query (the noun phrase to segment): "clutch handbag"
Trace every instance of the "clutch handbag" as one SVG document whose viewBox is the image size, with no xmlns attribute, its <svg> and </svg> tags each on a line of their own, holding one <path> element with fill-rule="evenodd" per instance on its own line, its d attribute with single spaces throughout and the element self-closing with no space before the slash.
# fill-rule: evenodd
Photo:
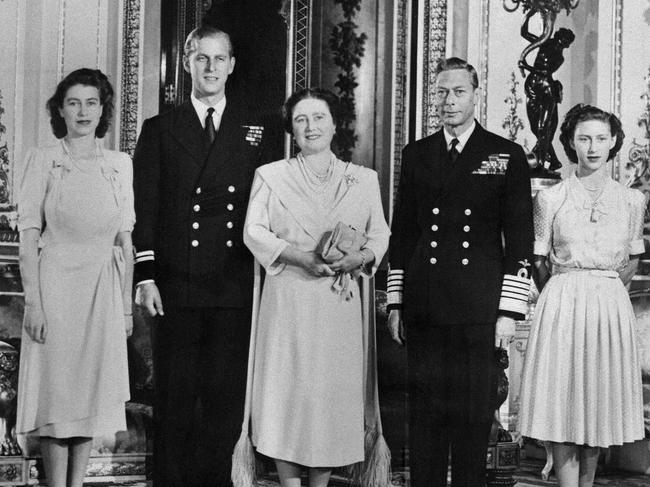
<svg viewBox="0 0 650 487">
<path fill-rule="evenodd" d="M 353 251 L 359 251 L 368 240 L 366 236 L 354 228 L 339 221 L 333 231 L 325 233 L 321 241 L 319 252 L 324 261 L 329 264 L 338 260 L 344 256 L 343 249 L 347 252 Z"/>
</svg>

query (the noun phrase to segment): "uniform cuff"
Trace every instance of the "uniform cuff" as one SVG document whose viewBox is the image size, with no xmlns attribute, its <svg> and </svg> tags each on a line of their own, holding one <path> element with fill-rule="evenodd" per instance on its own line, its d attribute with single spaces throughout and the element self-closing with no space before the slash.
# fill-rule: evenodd
<svg viewBox="0 0 650 487">
<path fill-rule="evenodd" d="M 388 271 L 387 286 L 387 305 L 401 305 L 403 301 L 404 272 L 405 270 L 397 269 L 392 269 Z"/>
<path fill-rule="evenodd" d="M 503 281 L 501 295 L 499 306 L 499 311 L 508 311 L 522 314 L 526 314 L 528 307 L 528 299 L 530 287 L 530 279 L 521 277 L 515 275 L 505 274 Z"/>
<path fill-rule="evenodd" d="M 137 283 L 154 279 L 155 271 L 154 272 L 155 256 L 153 250 L 136 251 L 134 265 L 134 281 Z"/>
</svg>

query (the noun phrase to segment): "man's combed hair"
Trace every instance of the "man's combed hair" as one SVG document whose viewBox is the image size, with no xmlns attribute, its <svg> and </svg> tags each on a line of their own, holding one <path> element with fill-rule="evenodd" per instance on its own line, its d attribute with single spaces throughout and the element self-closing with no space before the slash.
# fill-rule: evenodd
<svg viewBox="0 0 650 487">
<path fill-rule="evenodd" d="M 578 163 L 578 158 L 575 149 L 571 146 L 577 125 L 582 122 L 592 120 L 598 120 L 609 125 L 612 136 L 616 137 L 616 141 L 614 146 L 609 152 L 608 160 L 613 159 L 617 154 L 622 146 L 625 136 L 621 122 L 615 115 L 604 111 L 599 108 L 585 104 L 577 104 L 568 111 L 560 129 L 560 140 L 567 156 L 572 163 Z"/>
<path fill-rule="evenodd" d="M 208 24 L 205 24 L 197 28 L 196 28 L 189 33 L 184 44 L 184 56 L 188 57 L 196 50 L 198 41 L 207 37 L 222 37 L 227 40 L 229 48 L 229 54 L 232 58 L 234 55 L 234 50 L 232 41 L 230 35 L 226 32 L 218 28 Z"/>
<path fill-rule="evenodd" d="M 437 77 L 441 72 L 459 69 L 465 70 L 470 74 L 472 87 L 473 86 L 475 90 L 479 85 L 477 72 L 475 68 L 464 60 L 456 57 L 452 57 L 450 58 L 442 59 L 438 62 L 436 66 L 435 71 Z"/>
<path fill-rule="evenodd" d="M 98 125 L 95 131 L 95 136 L 99 138 L 103 138 L 109 129 L 113 114 L 113 105 L 114 91 L 106 75 L 99 70 L 86 68 L 81 68 L 70 73 L 58 84 L 55 93 L 46 103 L 46 107 L 50 115 L 50 122 L 54 136 L 60 139 L 67 135 L 67 127 L 65 121 L 61 116 L 59 111 L 63 106 L 64 100 L 67 93 L 70 88 L 77 85 L 90 86 L 97 88 L 99 92 L 99 101 L 102 106 L 102 114 Z"/>
</svg>

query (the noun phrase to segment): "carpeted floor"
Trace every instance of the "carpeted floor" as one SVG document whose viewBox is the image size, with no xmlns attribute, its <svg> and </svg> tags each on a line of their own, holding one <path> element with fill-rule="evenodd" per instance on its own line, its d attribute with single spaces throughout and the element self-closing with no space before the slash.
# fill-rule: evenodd
<svg viewBox="0 0 650 487">
<path fill-rule="evenodd" d="M 650 487 L 650 475 L 645 475 L 622 472 L 602 472 L 597 477 L 593 487 Z M 548 481 L 542 481 L 540 473 L 543 466 L 542 461 L 530 460 L 523 460 L 520 468 L 514 477 L 517 482 L 517 487 L 547 487 L 558 486 L 553 474 Z M 132 482 L 130 483 L 90 484 L 85 485 L 96 487 L 111 487 L 115 486 L 132 487 L 153 487 L 151 482 Z M 398 487 L 408 487 L 407 474 L 400 472 L 393 472 L 393 486 Z M 259 481 L 259 487 L 280 487 L 276 476 L 272 474 Z M 330 483 L 330 487 L 351 487 L 345 478 L 333 477 Z M 305 480 L 302 485 L 307 485 Z"/>
<path fill-rule="evenodd" d="M 594 483 L 594 487 L 650 487 L 650 475 L 635 474 L 624 472 L 600 472 Z M 514 477 L 517 482 L 517 487 L 550 487 L 557 486 L 554 475 L 547 481 L 542 480 L 540 473 L 543 466 L 542 462 L 534 460 L 523 460 L 520 468 Z M 116 483 L 110 484 L 87 484 L 88 486 L 105 487 L 121 486 L 138 487 L 153 487 L 151 482 L 133 482 L 120 484 Z M 407 475 L 402 472 L 393 472 L 393 486 L 408 487 Z M 259 487 L 279 487 L 277 476 L 271 474 L 259 482 Z M 341 477 L 334 477 L 330 482 L 330 487 L 350 487 L 349 483 Z"/>
</svg>

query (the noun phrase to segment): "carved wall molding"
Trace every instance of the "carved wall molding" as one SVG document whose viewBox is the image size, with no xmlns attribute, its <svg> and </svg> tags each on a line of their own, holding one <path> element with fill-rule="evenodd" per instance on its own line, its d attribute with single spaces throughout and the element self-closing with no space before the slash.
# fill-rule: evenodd
<svg viewBox="0 0 650 487">
<path fill-rule="evenodd" d="M 401 152 L 408 140 L 408 122 L 409 88 L 408 82 L 410 43 L 410 2 L 406 0 L 395 1 L 393 29 L 394 34 L 393 47 L 393 61 L 392 98 L 391 102 L 392 108 L 392 127 L 391 146 L 392 162 L 389 195 L 390 206 L 389 211 L 389 222 L 391 219 L 401 171 Z"/>
<path fill-rule="evenodd" d="M 122 37 L 122 50 L 121 85 L 119 147 L 121 151 L 133 155 L 137 139 L 140 90 L 139 82 L 140 76 L 141 21 L 142 9 L 141 0 L 125 0 L 123 12 Z"/>
<path fill-rule="evenodd" d="M 612 20 L 611 56 L 613 61 L 612 65 L 611 76 L 610 111 L 621 118 L 622 76 L 622 47 L 623 7 L 622 0 L 613 0 L 611 7 L 613 11 Z M 617 180 L 620 179 L 621 174 L 620 159 L 620 153 L 612 164 L 612 177 Z"/>
<path fill-rule="evenodd" d="M 447 0 L 427 0 L 424 5 L 423 51 L 422 56 L 418 56 L 423 64 L 422 83 L 423 112 L 422 117 L 422 136 L 429 136 L 440 128 L 440 121 L 435 108 L 435 86 L 436 82 L 435 67 L 438 61 L 446 56 Z"/>
<path fill-rule="evenodd" d="M 288 25 L 287 59 L 286 74 L 286 92 L 291 93 L 310 86 L 311 60 L 311 41 L 312 29 L 311 22 L 312 0 L 288 0 L 281 9 L 281 13 Z M 296 153 L 296 149 L 289 134 L 285 134 L 285 156 L 289 157 Z"/>
<path fill-rule="evenodd" d="M 478 71 L 479 85 L 481 88 L 481 92 L 478 117 L 479 121 L 485 127 L 487 123 L 488 99 L 486 95 L 488 91 L 488 75 L 489 49 L 489 20 L 490 16 L 489 9 L 489 0 L 481 0 L 481 31 L 479 51 L 480 57 L 479 65 L 475 67 Z"/>
</svg>

